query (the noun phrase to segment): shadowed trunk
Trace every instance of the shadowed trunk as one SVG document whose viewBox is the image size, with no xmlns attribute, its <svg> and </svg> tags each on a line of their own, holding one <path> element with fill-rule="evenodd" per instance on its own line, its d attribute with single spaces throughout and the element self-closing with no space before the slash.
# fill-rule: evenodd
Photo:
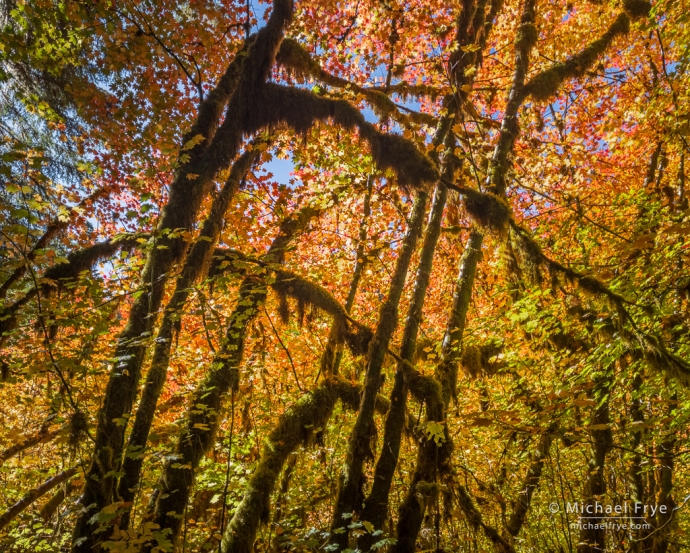
<svg viewBox="0 0 690 553">
<path fill-rule="evenodd" d="M 669 538 L 677 528 L 677 522 L 674 520 L 676 505 L 672 495 L 673 491 L 674 459 L 674 450 L 676 446 L 676 436 L 675 431 L 670 431 L 662 443 L 657 446 L 657 453 L 660 464 L 660 487 L 657 505 L 666 507 L 666 513 L 657 512 L 656 522 L 657 534 L 654 535 L 652 553 L 667 553 L 670 543 Z M 669 402 L 669 416 L 673 416 L 678 404 L 677 395 L 673 394 Z"/>
<path fill-rule="evenodd" d="M 395 375 L 394 385 L 391 395 L 391 407 L 386 418 L 381 452 L 375 468 L 371 492 L 364 502 L 360 519 L 372 523 L 374 530 L 380 530 L 387 518 L 390 489 L 397 464 L 402 436 L 406 420 L 408 385 L 404 376 L 404 367 L 399 362 Z M 403 361 L 411 362 L 415 353 L 417 336 L 422 316 L 424 301 L 429 283 L 435 249 L 440 235 L 443 213 L 448 194 L 447 189 L 443 184 L 439 184 L 436 189 L 420 255 L 412 301 L 409 306 L 401 343 L 400 356 Z M 365 533 L 358 540 L 358 548 L 367 552 L 377 540 L 371 533 Z"/>
<path fill-rule="evenodd" d="M 311 430 L 325 427 L 338 399 L 350 404 L 358 402 L 360 390 L 335 377 L 340 359 L 335 352 L 342 352 L 342 339 L 341 322 L 335 320 L 332 324 L 328 342 L 321 357 L 320 365 L 326 381 L 313 391 L 305 395 L 282 416 L 265 449 L 260 463 L 251 479 L 242 501 L 226 529 L 222 547 L 222 552 L 233 553 L 251 551 L 259 523 L 268 516 L 270 496 L 278 476 L 290 454 L 309 437 Z M 348 314 L 353 305 L 364 265 L 364 245 L 367 235 L 367 225 L 370 214 L 370 201 L 372 185 L 371 179 L 367 184 L 354 271 L 344 309 Z M 285 489 L 282 493 L 286 492 L 289 478 L 290 465 L 284 475 Z M 279 502 L 276 512 L 277 521 L 282 506 Z"/>
<path fill-rule="evenodd" d="M 342 549 L 346 548 L 349 540 L 348 519 L 342 516 L 359 509 L 362 501 L 363 469 L 365 460 L 371 457 L 370 445 L 376 397 L 382 383 L 381 372 L 389 343 L 397 325 L 398 306 L 404 287 L 410 263 L 422 228 L 427 198 L 427 193 L 419 192 L 414 201 L 407 231 L 400 250 L 387 299 L 380 308 L 378 323 L 374 337 L 369 347 L 367 369 L 361 403 L 357 418 L 350 437 L 345 464 L 341 472 L 337 498 L 331 523 L 331 543 Z"/>
<path fill-rule="evenodd" d="M 224 216 L 245 175 L 260 152 L 257 148 L 242 154 L 235 163 L 225 184 L 213 203 L 199 235 L 187 256 L 181 273 L 177 280 L 175 290 L 164 311 L 164 316 L 155 343 L 153 357 L 129 438 L 122 469 L 123 474 L 118 485 L 118 496 L 123 501 L 132 503 L 139 483 L 145 448 L 155 413 L 159 397 L 165 383 L 174 333 L 193 286 L 206 272 L 221 230 Z M 121 528 L 125 529 L 129 526 L 130 512 L 128 511 L 122 515 Z"/>
<path fill-rule="evenodd" d="M 218 85 L 201 105 L 197 120 L 184 139 L 184 143 L 201 134 L 205 140 L 184 153 L 190 158 L 178 171 L 170 187 L 169 201 L 162 211 L 153 247 L 150 252 L 140 280 L 141 289 L 148 292 L 138 296 L 131 308 L 127 324 L 118 339 L 118 344 L 113 356 L 117 361 L 112 368 L 99 413 L 95 447 L 81 502 L 84 508 L 74 528 L 72 552 L 91 553 L 95 545 L 95 526 L 89 521 L 94 513 L 93 504 L 96 513 L 112 502 L 115 489 L 114 472 L 119 469 L 126 431 L 126 417 L 132 410 L 149 335 L 162 301 L 167 275 L 184 254 L 187 244 L 183 238 L 170 232 L 179 229 L 192 231 L 203 199 L 207 194 L 218 171 L 225 167 L 217 155 L 208 157 L 208 151 L 218 150 L 214 137 L 223 108 L 235 87 L 239 76 L 242 57 L 238 56 L 229 66 Z M 236 150 L 228 153 L 230 159 L 235 156 Z"/>
<path fill-rule="evenodd" d="M 328 378 L 312 392 L 307 393 L 281 416 L 277 426 L 270 434 L 264 449 L 261 460 L 250 479 L 242 501 L 237 508 L 232 519 L 225 531 L 221 547 L 222 553 L 252 553 L 259 524 L 269 519 L 270 499 L 281 471 L 289 455 L 302 443 L 307 441 L 316 429 L 324 427 L 327 423 L 338 399 L 356 408 L 361 391 L 359 387 L 344 380 Z"/>
<path fill-rule="evenodd" d="M 441 360 L 435 372 L 435 380 L 439 385 L 441 400 L 439 405 L 429 410 L 431 403 L 427 403 L 427 422 L 442 423 L 445 419 L 445 413 L 451 398 L 455 396 L 458 367 L 461 356 L 462 340 L 473 289 L 477 265 L 481 255 L 482 235 L 472 231 L 460 263 L 452 307 L 442 345 Z M 397 542 L 392 549 L 395 553 L 414 552 L 418 535 L 423 521 L 426 504 L 420 490 L 432 484 L 436 485 L 438 460 L 448 460 L 452 451 L 452 444 L 446 427 L 444 427 L 445 441 L 438 445 L 433 439 L 423 435 L 419 445 L 418 456 L 410 487 L 400 507 L 397 528 Z M 477 512 L 467 493 L 463 490 L 465 501 L 460 504 L 465 514 Z M 481 524 L 480 516 L 477 524 Z"/>
<path fill-rule="evenodd" d="M 550 427 L 542 435 L 539 440 L 537 447 L 532 456 L 532 460 L 528 469 L 525 480 L 518 493 L 518 497 L 513 511 L 506 527 L 507 532 L 513 537 L 517 537 L 524 523 L 530 507 L 532 497 L 539 485 L 545 461 L 549 453 L 553 439 L 552 434 L 554 427 Z"/>
<path fill-rule="evenodd" d="M 583 502 L 586 513 L 595 513 L 594 505 L 597 501 L 602 502 L 607 488 L 604 473 L 606 457 L 612 445 L 612 434 L 610 428 L 609 403 L 610 383 L 608 377 L 599 377 L 595 383 L 593 398 L 598 402 L 592 415 L 590 433 L 592 444 L 592 457 L 589 463 L 589 473 L 585 487 L 586 498 Z M 606 530 L 599 527 L 603 518 L 595 516 L 582 520 L 577 553 L 593 553 L 605 550 Z"/>
<path fill-rule="evenodd" d="M 46 523 L 54 514 L 65 499 L 70 495 L 77 490 L 77 486 L 70 480 L 62 485 L 60 489 L 44 504 L 40 511 L 40 515 Z"/>
<path fill-rule="evenodd" d="M 214 441 L 224 397 L 230 389 L 239 386 L 239 369 L 243 354 L 247 327 L 256 316 L 266 297 L 268 286 L 265 281 L 266 267 L 260 267 L 257 273 L 245 277 L 241 283 L 236 306 L 228 320 L 225 342 L 208 369 L 204 378 L 191 398 L 185 418 L 185 426 L 176 443 L 174 456 L 165 465 L 161 479 L 162 490 L 157 499 L 153 521 L 163 529 L 170 529 L 169 541 L 176 543 L 183 520 L 183 514 L 188 501 L 194 478 L 194 472 L 203 456 L 210 448 Z M 310 207 L 305 207 L 298 213 L 284 220 L 277 235 L 263 259 L 266 264 L 281 264 L 286 250 L 296 233 L 320 212 Z M 142 546 L 142 551 L 149 552 L 154 544 L 149 543 Z"/>
<path fill-rule="evenodd" d="M 188 244 L 180 234 L 171 232 L 182 229 L 192 232 L 203 199 L 207 195 L 218 172 L 230 164 L 241 146 L 246 116 L 255 100 L 256 90 L 268 77 L 283 35 L 283 29 L 292 17 L 292 3 L 288 0 L 276 0 L 267 23 L 250 42 L 246 55 L 237 55 L 217 85 L 200 105 L 198 118 L 185 138 L 184 144 L 200 135 L 204 140 L 184 153 L 186 160 L 181 166 L 170 186 L 168 202 L 163 209 L 154 244 L 142 274 L 141 287 L 149 293 L 139 295 L 131 308 L 127 325 L 119 338 L 114 358 L 118 360 L 112 368 L 99 414 L 95 449 L 81 502 L 84 507 L 75 526 L 72 547 L 73 553 L 92 553 L 97 528 L 92 522 L 92 504 L 98 512 L 112 501 L 115 486 L 114 477 L 120 466 L 125 435 L 127 416 L 132 410 L 149 335 L 161 303 L 167 275 L 185 253 Z M 227 102 L 226 117 L 219 126 L 220 117 Z"/>
</svg>

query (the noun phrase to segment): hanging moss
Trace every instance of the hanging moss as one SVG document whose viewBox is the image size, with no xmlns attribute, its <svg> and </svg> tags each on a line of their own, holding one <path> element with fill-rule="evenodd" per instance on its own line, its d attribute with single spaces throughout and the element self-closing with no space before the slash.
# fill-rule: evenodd
<svg viewBox="0 0 690 553">
<path fill-rule="evenodd" d="M 483 375 L 493 375 L 501 367 L 501 363 L 491 363 L 490 359 L 502 351 L 502 347 L 498 344 L 492 342 L 480 345 L 466 345 L 463 350 L 461 361 L 461 366 L 468 376 L 475 379 Z"/>
<path fill-rule="evenodd" d="M 74 451 L 81 441 L 88 428 L 88 420 L 82 411 L 76 410 L 71 415 L 69 421 L 69 436 L 68 441 L 70 448 Z"/>
<path fill-rule="evenodd" d="M 572 56 L 565 61 L 556 64 L 532 78 L 525 86 L 522 94 L 525 98 L 530 94 L 536 101 L 544 101 L 556 94 L 561 85 L 566 79 L 580 77 L 595 63 L 598 58 L 610 45 L 617 36 L 627 34 L 629 30 L 630 19 L 625 13 L 621 13 L 616 18 L 604 35 L 592 43 L 579 53 Z"/>
<path fill-rule="evenodd" d="M 359 110 L 346 101 L 323 98 L 307 90 L 282 86 L 274 84 L 267 84 L 261 87 L 257 101 L 263 107 L 247 114 L 246 126 L 248 131 L 253 132 L 263 128 L 271 128 L 282 123 L 287 125 L 298 133 L 304 134 L 312 128 L 315 123 L 331 121 L 347 130 L 358 130 L 361 137 L 369 143 L 373 159 L 381 171 L 391 170 L 395 172 L 399 185 L 422 188 L 438 179 L 438 173 L 433 162 L 410 141 L 398 135 L 383 133 L 372 124 L 367 122 Z"/>
<path fill-rule="evenodd" d="M 411 121 L 420 124 L 435 126 L 438 122 L 431 115 L 410 110 L 395 103 L 387 94 L 380 90 L 362 87 L 345 79 L 330 74 L 323 70 L 318 63 L 297 41 L 287 38 L 282 43 L 276 59 L 277 62 L 285 67 L 292 73 L 301 78 L 312 77 L 328 85 L 343 89 L 347 89 L 364 96 L 380 119 L 385 120 L 392 119 L 407 127 Z M 435 94 L 431 94 L 432 100 Z M 403 92 L 401 96 L 406 96 Z"/>
<path fill-rule="evenodd" d="M 345 334 L 344 338 L 346 344 L 354 356 L 362 356 L 366 355 L 372 341 L 374 333 L 371 329 L 363 325 L 348 325 L 348 329 Z"/>
<path fill-rule="evenodd" d="M 468 188 L 463 188 L 463 203 L 467 212 L 477 223 L 481 227 L 501 233 L 504 233 L 510 220 L 511 209 L 505 200 L 491 193 L 484 193 Z"/>
<path fill-rule="evenodd" d="M 312 306 L 333 316 L 342 321 L 346 319 L 347 313 L 339 301 L 327 290 L 321 286 L 299 276 L 291 272 L 283 270 L 276 270 L 276 280 L 270 285 L 281 295 L 287 296 L 288 295 L 296 299 L 304 305 Z"/>
<path fill-rule="evenodd" d="M 299 445 L 308 443 L 314 432 L 325 426 L 329 419 L 337 400 L 341 400 L 343 404 L 358 409 L 361 390 L 361 386 L 339 379 L 328 379 L 314 390 L 306 394 L 282 414 L 277 425 L 268 438 L 258 466 L 250 478 L 242 500 L 226 530 L 222 542 L 221 549 L 222 553 L 250 553 L 253 549 L 253 545 L 259 525 L 268 521 L 270 509 L 270 499 L 281 471 L 288 457 Z"/>
<path fill-rule="evenodd" d="M 519 254 L 522 261 L 522 274 L 526 274 L 530 282 L 538 286 L 542 285 L 544 280 L 541 269 L 544 264 L 545 257 L 541 249 L 538 244 L 524 233 L 520 232 L 512 232 L 511 243 L 514 247 L 514 253 Z"/>
</svg>

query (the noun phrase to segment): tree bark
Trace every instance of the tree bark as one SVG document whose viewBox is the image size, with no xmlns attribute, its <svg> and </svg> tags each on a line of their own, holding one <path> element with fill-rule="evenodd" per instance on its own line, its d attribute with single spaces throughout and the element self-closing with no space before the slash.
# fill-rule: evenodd
<svg viewBox="0 0 690 553">
<path fill-rule="evenodd" d="M 165 383 L 174 333 L 193 286 L 206 272 L 221 230 L 224 216 L 233 197 L 239 189 L 240 183 L 258 155 L 259 149 L 246 150 L 236 161 L 226 182 L 221 191 L 213 201 L 209 214 L 204 223 L 199 236 L 193 245 L 185 260 L 184 266 L 177 280 L 175 290 L 165 309 L 163 319 L 155 343 L 153 357 L 129 438 L 122 469 L 123 474 L 118 485 L 118 497 L 124 502 L 132 502 L 139 484 L 144 452 L 155 413 L 159 397 Z M 121 526 L 124 530 L 129 526 L 130 512 L 128 511 L 122 515 Z"/>
<path fill-rule="evenodd" d="M 225 531 L 221 546 L 222 553 L 252 553 L 257 531 L 260 523 L 269 519 L 270 499 L 281 471 L 288 457 L 301 443 L 305 443 L 316 429 L 324 427 L 327 423 L 338 399 L 350 404 L 358 399 L 360 391 L 359 387 L 337 378 L 328 378 L 314 390 L 306 394 L 281 416 L 277 426 L 270 434 L 263 452 L 261 460 L 250 479 L 242 501 Z"/>
<path fill-rule="evenodd" d="M 216 355 L 204 378 L 191 398 L 185 418 L 185 426 L 176 443 L 174 457 L 165 464 L 161 481 L 162 489 L 156 503 L 153 520 L 162 529 L 170 529 L 169 539 L 175 544 L 179 536 L 184 511 L 188 501 L 194 478 L 194 473 L 202 457 L 212 445 L 216 434 L 223 398 L 231 388 L 236 388 L 239 383 L 239 370 L 244 350 L 246 330 L 266 298 L 268 286 L 263 275 L 268 269 L 261 266 L 262 273 L 246 276 L 240 286 L 236 307 L 229 317 L 225 340 L 222 349 Z M 286 249 L 295 235 L 318 211 L 310 207 L 306 207 L 282 222 L 279 233 L 262 259 L 269 264 L 282 264 Z M 150 542 L 142 546 L 142 552 L 148 552 L 155 546 Z"/>
<path fill-rule="evenodd" d="M 44 504 L 40 511 L 40 515 L 46 523 L 50 519 L 65 499 L 74 492 L 78 488 L 70 481 L 68 481 Z"/>
<path fill-rule="evenodd" d="M 592 457 L 589 464 L 589 473 L 585 487 L 586 498 L 583 503 L 586 509 L 591 506 L 591 512 L 595 511 L 594 506 L 595 502 L 601 500 L 607 489 L 604 473 L 606 457 L 612 445 L 612 434 L 608 425 L 610 424 L 609 407 L 610 379 L 606 377 L 598 377 L 595 381 L 595 386 L 593 396 L 597 403 L 592 416 L 590 434 L 592 442 Z M 601 525 L 601 516 L 582 520 L 577 553 L 595 553 L 604 550 L 606 538 L 606 530 L 597 526 Z"/>
<path fill-rule="evenodd" d="M 460 263 L 452 307 L 442 345 L 441 360 L 436 369 L 435 379 L 440 389 L 440 402 L 427 402 L 427 422 L 441 422 L 445 420 L 445 412 L 455 391 L 463 335 L 472 294 L 477 265 L 480 258 L 483 235 L 477 232 L 472 232 Z M 418 487 L 437 481 L 437 465 L 446 463 L 452 450 L 452 444 L 446 427 L 444 431 L 445 441 L 439 445 L 424 436 L 420 441 L 417 461 L 409 489 L 400 507 L 396 534 L 397 542 L 391 550 L 395 553 L 414 552 L 418 535 L 422 525 L 426 503 L 420 495 Z M 463 490 L 465 501 L 461 501 L 461 506 L 471 521 L 478 517 L 476 524 L 482 525 L 481 518 L 467 493 Z"/>
<path fill-rule="evenodd" d="M 292 4 L 290 0 L 274 0 L 274 7 L 267 23 L 250 42 L 246 55 L 242 52 L 236 56 L 215 88 L 200 105 L 198 118 L 185 138 L 184 143 L 200 135 L 205 139 L 184 153 L 190 159 L 181 165 L 170 187 L 169 199 L 162 211 L 156 239 L 142 274 L 141 287 L 149 293 L 139 295 L 131 309 L 127 325 L 119 338 L 114 358 L 118 359 L 111 371 L 99 414 L 95 448 L 82 499 L 83 510 L 74 528 L 72 553 L 93 553 L 96 527 L 90 521 L 93 515 L 92 504 L 98 512 L 112 501 L 115 485 L 114 477 L 121 462 L 127 419 L 134 403 L 147 341 L 161 304 L 167 275 L 184 254 L 187 246 L 185 239 L 174 231 L 181 229 L 192 232 L 201 204 L 218 172 L 229 165 L 239 150 L 245 129 L 244 122 L 247 111 L 253 103 L 256 87 L 267 79 L 283 34 L 283 29 L 292 17 Z M 228 106 L 224 122 L 219 125 L 221 113 L 227 102 Z"/>
<path fill-rule="evenodd" d="M 398 460 L 402 436 L 406 421 L 408 386 L 405 377 L 405 370 L 402 363 L 398 363 L 391 398 L 391 407 L 386 418 L 381 452 L 375 468 L 371 492 L 364 502 L 360 517 L 364 521 L 370 522 L 376 530 L 381 529 L 387 517 L 390 489 Z M 416 276 L 412 300 L 409 306 L 401 343 L 400 356 L 403 361 L 411 362 L 415 353 L 418 331 L 421 322 L 424 302 L 430 279 L 434 255 L 441 230 L 444 209 L 448 194 L 446 186 L 439 184 L 436 189 L 420 255 L 420 260 Z M 368 551 L 377 539 L 368 532 L 359 537 L 358 546 L 362 551 Z"/>
<path fill-rule="evenodd" d="M 513 538 L 517 537 L 524 523 L 530 507 L 532 497 L 539 485 L 545 460 L 549 453 L 553 439 L 552 433 L 555 428 L 551 427 L 542 434 L 539 440 L 537 447 L 532 456 L 532 460 L 528 469 L 525 480 L 518 493 L 518 497 L 513 511 L 506 527 L 506 529 Z"/>
<path fill-rule="evenodd" d="M 380 308 L 378 324 L 368 352 L 368 363 L 360 409 L 350 437 L 344 468 L 341 472 L 337 498 L 331 523 L 331 542 L 339 549 L 346 549 L 349 538 L 348 520 L 342 516 L 359 510 L 362 501 L 363 469 L 365 460 L 371 457 L 369 446 L 372 430 L 375 403 L 381 383 L 381 372 L 389 343 L 397 325 L 398 306 L 404 287 L 410 263 L 422 228 L 427 198 L 427 193 L 419 192 L 414 201 L 407 231 L 400 250 L 387 299 Z"/>
<path fill-rule="evenodd" d="M 0 465 L 9 459 L 30 448 L 41 443 L 44 443 L 52 440 L 66 427 L 62 427 L 51 431 L 43 430 L 33 435 L 24 437 L 21 441 L 8 448 L 0 453 Z"/>
</svg>

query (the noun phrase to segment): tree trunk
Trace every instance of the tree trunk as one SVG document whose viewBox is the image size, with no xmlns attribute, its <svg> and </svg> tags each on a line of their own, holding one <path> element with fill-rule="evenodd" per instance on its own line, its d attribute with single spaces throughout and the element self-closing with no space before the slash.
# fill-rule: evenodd
<svg viewBox="0 0 690 553">
<path fill-rule="evenodd" d="M 183 519 L 183 514 L 188 501 L 194 478 L 194 472 L 203 456 L 213 444 L 220 416 L 222 400 L 229 390 L 239 385 L 239 370 L 244 350 L 246 330 L 266 298 L 268 286 L 263 275 L 269 269 L 260 266 L 262 273 L 246 276 L 240 286 L 237 304 L 228 321 L 225 343 L 210 366 L 203 381 L 197 388 L 190 401 L 184 428 L 176 443 L 174 457 L 165 464 L 161 480 L 162 492 L 157 499 L 153 521 L 163 529 L 170 529 L 171 533 L 167 538 L 176 544 Z M 288 217 L 281 225 L 279 233 L 264 256 L 263 261 L 273 265 L 282 263 L 286 249 L 296 234 L 318 211 L 307 206 L 294 216 Z M 142 551 L 149 552 L 155 544 L 147 543 L 142 547 Z"/>
<path fill-rule="evenodd" d="M 590 432 L 592 443 L 592 456 L 589 466 L 589 473 L 585 488 L 586 498 L 583 502 L 586 514 L 595 514 L 594 502 L 601 502 L 606 491 L 606 482 L 604 474 L 606 456 L 612 445 L 612 436 L 610 428 L 609 404 L 610 382 L 608 377 L 600 377 L 596 379 L 593 397 L 597 402 L 591 421 L 592 428 Z M 602 517 L 594 517 L 582 520 L 577 553 L 595 553 L 605 550 L 606 533 L 605 529 L 601 528 Z"/>
<path fill-rule="evenodd" d="M 666 507 L 666 513 L 658 512 L 656 522 L 657 533 L 654 537 L 652 553 L 667 553 L 669 546 L 669 536 L 677 528 L 677 524 L 673 519 L 675 515 L 676 504 L 672 496 L 673 488 L 674 456 L 674 451 L 676 444 L 675 431 L 670 431 L 663 442 L 658 445 L 657 452 L 660 464 L 660 489 L 657 505 Z M 673 393 L 669 402 L 669 416 L 673 416 L 678 404 L 677 395 Z"/>
<path fill-rule="evenodd" d="M 338 399 L 349 403 L 358 398 L 359 388 L 347 381 L 328 378 L 314 390 L 306 394 L 280 417 L 278 424 L 269 436 L 260 462 L 249 481 L 247 489 L 228 526 L 225 531 L 221 547 L 222 553 L 252 553 L 257 531 L 260 523 L 269 519 L 270 499 L 277 480 L 289 455 L 302 443 L 306 442 L 315 429 L 325 427 Z"/>
<path fill-rule="evenodd" d="M 78 488 L 70 481 L 68 481 L 44 504 L 40 511 L 40 515 L 46 523 L 50 519 L 65 499 L 74 492 Z"/>
<path fill-rule="evenodd" d="M 399 363 L 395 375 L 393 390 L 391 394 L 391 407 L 386 418 L 381 452 L 375 468 L 371 492 L 364 502 L 360 518 L 371 523 L 376 530 L 381 529 L 387 517 L 390 490 L 398 459 L 403 431 L 406 420 L 408 385 L 404 376 L 405 370 L 402 363 Z M 400 356 L 403 361 L 411 362 L 415 353 L 417 336 L 422 317 L 424 302 L 431 274 L 434 254 L 441 230 L 441 225 L 448 192 L 444 184 L 439 184 L 436 189 L 420 255 L 412 301 L 409 306 L 401 343 Z M 367 552 L 377 540 L 369 531 L 358 539 L 358 548 Z"/>
<path fill-rule="evenodd" d="M 82 505 L 100 510 L 111 502 L 115 485 L 114 476 L 121 463 L 127 417 L 132 409 L 137 389 L 148 336 L 155 321 L 162 300 L 166 277 L 185 252 L 188 243 L 174 231 L 181 229 L 192 232 L 202 202 L 219 171 L 227 167 L 238 152 L 247 129 L 247 115 L 255 106 L 258 86 L 264 85 L 275 60 L 275 55 L 282 40 L 284 27 L 291 20 L 293 7 L 291 0 L 274 0 L 273 10 L 266 24 L 257 34 L 255 39 L 250 37 L 248 51 L 237 55 L 217 85 L 201 104 L 196 122 L 184 139 L 185 143 L 200 135 L 204 140 L 184 153 L 189 160 L 182 163 L 170 187 L 168 202 L 163 209 L 154 244 L 142 274 L 141 286 L 149 294 L 141 294 L 135 301 L 130 312 L 128 323 L 120 336 L 114 357 L 119 360 L 112 369 L 100 412 L 92 463 L 87 475 Z M 91 522 L 93 510 L 85 508 L 74 527 L 72 553 L 93 553 L 96 528 Z M 220 125 L 220 117 L 227 102 L 226 116 Z"/>
<path fill-rule="evenodd" d="M 477 265 L 480 258 L 483 235 L 477 232 L 472 232 L 460 263 L 452 307 L 442 345 L 441 360 L 437 367 L 435 380 L 439 383 L 442 406 L 441 410 L 427 408 L 427 418 L 429 422 L 442 422 L 445 418 L 445 412 L 455 391 L 463 335 L 472 294 Z M 418 457 L 411 483 L 407 493 L 400 507 L 397 529 L 397 543 L 391 550 L 396 553 L 414 552 L 418 535 L 422 525 L 426 503 L 418 493 L 418 486 L 423 483 L 435 482 L 437 477 L 437 459 L 448 459 L 452 450 L 452 444 L 446 428 L 444 428 L 445 440 L 439 447 L 433 440 L 423 437 L 419 445 Z M 466 501 L 461 503 L 461 508 L 471 517 L 470 522 L 478 515 L 469 497 L 465 491 Z"/>
<path fill-rule="evenodd" d="M 532 460 L 527 472 L 525 480 L 518 493 L 518 497 L 513 511 L 506 527 L 509 534 L 513 537 L 517 537 L 524 523 L 531 504 L 532 497 L 539 484 L 541 477 L 545 460 L 549 453 L 553 439 L 552 433 L 555 428 L 552 426 L 545 431 L 540 438 L 537 447 L 532 456 Z"/>
<path fill-rule="evenodd" d="M 187 256 L 181 273 L 177 280 L 175 290 L 165 309 L 163 319 L 155 343 L 153 357 L 129 438 L 122 469 L 123 474 L 118 485 L 118 496 L 123 501 L 132 503 L 139 483 L 144 453 L 159 397 L 165 383 L 174 333 L 193 286 L 207 272 L 210 260 L 220 233 L 224 216 L 231 201 L 239 188 L 240 183 L 261 150 L 253 149 L 242 154 L 235 163 L 223 188 L 213 201 L 210 211 L 198 237 Z M 130 510 L 122 515 L 121 526 L 124 530 L 129 526 Z"/>
<path fill-rule="evenodd" d="M 331 543 L 342 549 L 346 549 L 349 539 L 348 519 L 342 516 L 359 509 L 362 501 L 363 467 L 365 460 L 371 457 L 369 446 L 372 430 L 375 402 L 382 382 L 381 371 L 391 338 L 397 325 L 398 308 L 413 253 L 422 228 L 427 198 L 427 193 L 419 192 L 414 201 L 408 228 L 401 247 L 388 296 L 379 311 L 379 320 L 374 337 L 369 347 L 368 363 L 360 409 L 349 442 L 345 465 L 341 473 L 336 503 L 331 524 Z"/>
<path fill-rule="evenodd" d="M 178 229 L 192 231 L 203 199 L 207 194 L 217 173 L 223 166 L 216 158 L 208 159 L 207 153 L 217 141 L 213 140 L 223 108 L 237 84 L 242 57 L 238 56 L 230 65 L 218 85 L 201 105 L 197 120 L 184 139 L 185 143 L 199 134 L 206 139 L 186 152 L 190 159 L 179 170 L 170 187 L 169 199 L 161 214 L 161 219 L 141 278 L 140 289 L 148 291 L 138 296 L 131 308 L 127 325 L 119 337 L 114 357 L 117 361 L 112 368 L 98 416 L 95 447 L 81 502 L 84 508 L 74 527 L 72 553 L 92 553 L 95 543 L 95 526 L 89 521 L 95 512 L 99 511 L 112 502 L 115 488 L 114 473 L 119 469 L 125 436 L 127 416 L 131 412 L 136 394 L 147 341 L 160 307 L 168 274 L 184 254 L 187 245 L 181 237 L 171 237 L 171 232 Z M 198 176 L 190 179 L 191 173 Z"/>
</svg>

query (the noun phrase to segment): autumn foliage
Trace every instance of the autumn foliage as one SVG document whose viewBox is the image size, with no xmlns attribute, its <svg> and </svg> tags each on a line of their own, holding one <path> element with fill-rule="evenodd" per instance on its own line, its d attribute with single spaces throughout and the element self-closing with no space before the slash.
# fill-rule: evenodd
<svg viewBox="0 0 690 553">
<path fill-rule="evenodd" d="M 690 21 L 683 1 L 410 0 L 219 2 L 1 0 L 0 5 L 0 473 L 0 550 L 11 552 L 133 553 L 330 551 L 621 552 L 675 553 L 689 548 L 690 296 L 690 209 L 686 188 L 686 157 L 690 155 Z"/>
</svg>

